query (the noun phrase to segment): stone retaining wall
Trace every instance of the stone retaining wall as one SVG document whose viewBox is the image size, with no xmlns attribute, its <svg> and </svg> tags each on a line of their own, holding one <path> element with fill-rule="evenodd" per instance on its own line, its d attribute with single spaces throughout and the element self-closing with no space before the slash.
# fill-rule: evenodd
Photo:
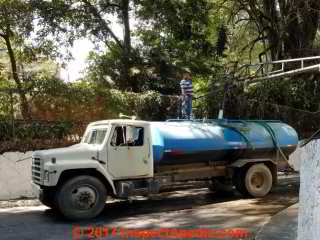
<svg viewBox="0 0 320 240">
<path fill-rule="evenodd" d="M 0 200 L 6 200 L 26 198 L 34 198 L 35 194 L 32 189 L 31 184 L 31 166 L 32 162 L 31 158 L 32 152 L 20 153 L 22 152 L 8 152 L 0 155 Z"/>
</svg>

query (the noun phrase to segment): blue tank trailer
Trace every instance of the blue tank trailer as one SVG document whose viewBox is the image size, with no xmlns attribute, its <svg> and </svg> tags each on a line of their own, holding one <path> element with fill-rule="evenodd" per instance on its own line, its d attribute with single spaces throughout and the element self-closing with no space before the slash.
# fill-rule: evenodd
<svg viewBox="0 0 320 240">
<path fill-rule="evenodd" d="M 266 195 L 277 182 L 277 164 L 280 159 L 288 159 L 289 155 L 297 148 L 299 139 L 297 132 L 290 126 L 280 121 L 248 120 L 235 120 L 217 119 L 215 120 L 190 120 L 169 120 L 166 122 L 151 122 L 150 124 L 152 139 L 155 179 L 163 179 L 160 185 L 163 186 L 167 183 L 169 186 L 173 182 L 207 179 L 211 179 L 211 189 L 215 190 L 230 189 L 230 186 L 235 186 L 238 191 L 244 195 L 249 195 L 255 197 L 261 197 Z"/>
<path fill-rule="evenodd" d="M 288 125 L 279 121 L 253 121 L 231 120 L 207 120 L 207 122 L 188 121 L 178 122 L 152 122 L 151 126 L 153 151 L 155 166 L 205 162 L 225 161 L 229 163 L 238 159 L 243 158 L 249 159 L 256 158 L 269 158 L 275 160 L 278 151 L 281 150 L 285 156 L 289 156 L 296 148 L 298 144 L 298 136 L 296 131 Z"/>
</svg>

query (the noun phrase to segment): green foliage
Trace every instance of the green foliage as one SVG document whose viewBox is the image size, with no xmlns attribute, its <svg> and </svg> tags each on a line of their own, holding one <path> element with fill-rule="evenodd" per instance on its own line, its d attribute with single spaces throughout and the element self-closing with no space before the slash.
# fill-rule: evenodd
<svg viewBox="0 0 320 240">
<path fill-rule="evenodd" d="M 40 120 L 25 121 L 23 120 L 19 121 L 15 120 L 13 125 L 9 115 L 6 120 L 0 121 L 0 153 L 7 151 L 27 151 L 37 149 L 67 146 L 78 142 L 84 131 L 86 125 L 90 122 L 103 119 L 113 119 L 118 118 L 120 113 L 131 116 L 134 115 L 143 120 L 164 120 L 170 118 L 177 118 L 179 101 L 177 97 L 173 96 L 162 96 L 160 93 L 151 91 L 141 94 L 130 92 L 124 92 L 114 89 L 106 89 L 100 88 L 87 82 L 78 82 L 71 84 L 67 84 L 60 80 L 56 79 L 48 79 L 45 81 L 39 81 L 37 87 L 38 91 L 32 91 L 32 97 L 29 102 L 32 108 L 32 118 Z"/>
<path fill-rule="evenodd" d="M 124 92 L 114 89 L 108 89 L 86 82 L 77 82 L 73 84 L 67 84 L 58 80 L 52 80 L 51 84 L 47 84 L 51 81 L 45 81 L 46 85 L 39 86 L 39 92 L 35 92 L 32 102 L 33 112 L 34 119 L 53 120 L 61 120 L 89 122 L 102 119 L 117 118 L 120 112 L 127 115 L 134 115 L 145 120 L 162 120 L 169 118 L 176 117 L 178 112 L 178 101 L 177 97 L 163 96 L 159 93 L 150 91 L 142 94 L 130 92 Z"/>
<path fill-rule="evenodd" d="M 288 58 L 294 58 L 308 56 L 318 54 L 315 50 L 316 35 L 319 30 L 320 24 L 319 15 L 320 5 L 318 0 L 304 1 L 298 1 L 292 0 L 284 1 L 280 0 L 270 1 L 264 1 L 254 0 L 250 1 L 244 0 L 231 0 L 223 1 L 217 0 L 219 8 L 225 12 L 229 18 L 229 26 L 231 26 L 234 41 L 233 48 L 238 49 L 245 54 L 249 54 L 250 60 L 263 61 L 278 60 Z"/>
<path fill-rule="evenodd" d="M 157 92 L 149 91 L 142 94 L 131 93 L 127 92 L 121 92 L 117 90 L 110 90 L 110 105 L 113 111 L 117 116 L 119 112 L 128 115 L 136 115 L 139 119 L 148 120 L 155 120 L 159 121 L 161 120 L 165 120 L 169 118 L 176 118 L 178 114 L 178 98 L 174 96 L 161 96 L 161 94 Z"/>
<path fill-rule="evenodd" d="M 224 102 L 234 111 L 230 116 L 252 116 L 247 111 L 251 111 L 257 116 L 263 116 L 263 104 L 281 104 L 311 111 L 319 111 L 319 75 L 311 74 L 248 86 L 241 84 L 235 76 L 239 73 L 239 65 L 246 63 L 313 54 L 317 53 L 316 49 L 319 43 L 319 1 L 313 0 L 306 4 L 302 1 L 299 7 L 291 1 L 276 1 L 272 5 L 270 1 L 222 0 L 92 0 L 44 1 L 0 0 L 0 48 L 6 48 L 0 54 L 0 88 L 19 88 L 12 94 L 14 112 L 28 104 L 34 119 L 71 121 L 80 120 L 86 122 L 106 118 L 116 118 L 120 112 L 129 115 L 136 115 L 145 120 L 161 120 L 178 116 L 178 97 L 169 97 L 160 95 L 180 95 L 181 70 L 188 67 L 191 71 L 195 90 L 194 112 L 197 117 L 215 117 L 219 108 Z M 68 49 L 75 39 L 88 38 L 95 42 L 96 48 L 90 55 L 84 79 L 72 84 L 68 84 L 56 78 L 60 68 L 52 59 L 63 56 L 69 58 Z M 10 93 L 2 91 L 0 95 L 0 119 L 10 119 L 12 115 Z M 110 27 L 112 19 L 117 19 L 124 29 L 123 37 L 116 36 Z M 20 138 L 31 136 L 42 138 L 22 128 Z M 255 105 L 245 105 L 251 101 L 261 102 L 258 109 L 252 109 Z M 129 20 L 137 23 L 135 28 L 130 28 Z M 58 135 L 63 136 L 60 130 L 50 129 Z M 67 49 L 65 53 L 58 52 L 59 48 Z M 12 49 L 10 58 L 8 52 L 9 44 Z M 236 107 L 241 105 L 249 108 Z M 33 124 L 28 127 L 33 130 Z"/>
<path fill-rule="evenodd" d="M 116 83 L 120 81 L 121 76 L 120 71 L 121 73 L 121 53 L 122 55 L 121 49 L 114 44 L 111 44 L 113 47 L 109 49 L 110 50 L 103 53 L 91 52 L 87 60 L 88 65 L 86 71 L 86 75 L 85 79 L 101 86 L 106 87 L 112 87 L 116 86 Z"/>
<path fill-rule="evenodd" d="M 33 29 L 33 23 L 32 25 L 33 16 L 32 11 L 29 5 L 25 1 L 17 0 L 0 0 L 0 16 L 1 14 L 0 23 L 0 28 L 1 34 L 19 35 L 22 38 L 18 39 L 21 41 L 23 36 L 28 37 Z"/>
<path fill-rule="evenodd" d="M 303 74 L 298 76 L 289 78 L 284 78 L 277 82 L 271 81 L 267 81 L 263 83 L 259 83 L 247 89 L 245 94 L 248 98 L 253 99 L 259 99 L 260 102 L 270 103 L 274 103 L 282 105 L 291 106 L 295 108 L 313 112 L 319 111 L 320 93 L 320 78 L 319 74 Z"/>
<path fill-rule="evenodd" d="M 8 122 L 0 122 L 0 132 L 1 130 L 0 141 L 2 141 L 7 140 L 12 138 L 12 125 Z"/>
<path fill-rule="evenodd" d="M 117 68 L 121 70 L 115 74 L 122 76 L 114 79 L 118 87 L 124 90 L 132 87 L 131 81 L 129 75 L 129 71 L 131 64 L 131 50 L 129 16 L 129 0 L 113 1 L 92 0 L 52 1 L 43 1 L 31 0 L 32 5 L 36 10 L 40 18 L 39 22 L 44 26 L 48 26 L 47 30 L 44 34 L 48 31 L 54 35 L 62 35 L 65 41 L 72 45 L 74 40 L 83 37 L 90 38 L 98 46 L 102 46 L 103 50 L 108 49 L 111 53 L 111 58 L 115 53 L 117 57 L 112 59 L 116 60 Z M 118 18 L 125 28 L 123 41 L 114 33 L 110 26 L 111 20 L 114 16 Z M 99 71 L 90 75 L 95 79 L 95 75 L 99 74 Z M 94 61 L 95 57 L 92 55 Z M 111 68 L 109 68 L 109 73 Z"/>
<path fill-rule="evenodd" d="M 130 77 L 130 86 L 129 90 L 136 92 L 152 90 L 158 91 L 164 94 L 177 94 L 180 92 L 179 85 L 181 69 L 188 67 L 195 74 L 207 77 L 215 72 L 215 58 L 216 54 L 215 37 L 215 32 L 211 30 L 212 26 L 210 13 L 212 6 L 211 2 L 207 0 L 196 1 L 182 1 L 178 0 L 162 1 L 142 1 L 140 0 L 131 5 L 135 20 L 139 23 L 136 30 L 131 31 L 131 35 L 136 39 L 134 43 L 131 47 L 129 75 Z M 111 82 L 115 83 L 111 86 L 121 89 L 123 62 L 123 50 L 118 44 L 108 41 L 107 47 L 106 51 L 95 52 L 90 55 L 87 71 L 86 79 L 109 87 Z"/>
<path fill-rule="evenodd" d="M 26 140 L 39 139 L 61 139 L 65 137 L 70 134 L 73 126 L 71 122 L 65 121 L 67 122 L 53 122 L 29 121 L 14 121 L 13 125 L 11 121 L 0 121 L 0 129 L 1 133 L 0 137 L 0 141 L 18 140 L 22 141 Z"/>
<path fill-rule="evenodd" d="M 54 37 L 52 36 L 48 37 L 48 32 L 45 26 L 40 24 L 36 27 L 37 16 L 35 11 L 29 1 L 15 0 L 0 0 L 0 37 L 10 39 L 15 55 L 15 57 L 20 64 L 27 64 L 39 59 L 39 55 L 43 58 L 45 56 L 55 57 L 58 55 L 56 46 L 53 41 Z M 46 31 L 46 35 L 40 35 L 41 31 Z"/>
<path fill-rule="evenodd" d="M 168 64 L 172 64 L 179 67 L 189 67 L 194 74 L 210 74 L 212 71 L 212 60 L 215 55 L 215 45 L 213 39 L 213 35 L 211 28 L 210 12 L 212 8 L 212 4 L 208 0 L 194 1 L 181 1 L 177 0 L 165 1 L 140 1 L 141 7 L 137 10 L 137 15 L 141 21 L 136 34 L 141 40 L 143 44 L 139 47 L 143 49 L 143 53 L 147 58 L 156 63 L 154 60 L 160 59 L 164 61 Z"/>
<path fill-rule="evenodd" d="M 84 132 L 86 125 L 81 123 L 64 121 L 59 122 L 37 121 L 0 121 L 0 129 L 1 133 L 0 138 L 0 154 L 10 151 L 18 151 L 23 152 L 35 150 L 62 147 L 68 146 L 80 142 L 80 137 Z"/>
</svg>

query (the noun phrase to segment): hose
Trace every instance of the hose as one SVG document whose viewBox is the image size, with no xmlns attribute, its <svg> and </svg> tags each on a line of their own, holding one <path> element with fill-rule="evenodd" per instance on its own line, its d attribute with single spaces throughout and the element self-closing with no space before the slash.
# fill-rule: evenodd
<svg viewBox="0 0 320 240">
<path fill-rule="evenodd" d="M 274 131 L 267 122 L 260 120 L 247 120 L 249 121 L 243 120 L 237 120 L 240 122 L 245 123 L 252 122 L 260 125 L 265 128 L 271 137 L 272 140 L 275 147 L 281 155 L 285 161 L 289 162 L 289 160 L 286 156 L 281 148 L 278 143 L 275 132 Z M 253 147 L 249 140 L 241 131 L 234 127 L 226 124 L 219 123 L 220 126 L 229 128 L 235 131 L 241 135 L 244 138 L 247 143 L 249 147 L 253 148 Z M 294 171 L 294 170 L 289 164 L 289 168 L 292 170 L 290 171 Z M 317 133 L 312 136 L 314 136 L 319 133 L 320 133 L 320 128 Z M 277 122 L 279 121 L 275 121 L 273 122 Z"/>
<path fill-rule="evenodd" d="M 289 161 L 287 157 L 286 157 L 278 143 L 277 139 L 276 138 L 275 132 L 273 130 L 266 122 L 262 121 L 253 121 L 256 123 L 262 126 L 267 130 L 271 137 L 275 147 L 277 148 L 282 156 L 287 162 Z"/>
<path fill-rule="evenodd" d="M 300 143 L 300 147 L 303 147 L 316 138 L 317 135 L 320 134 L 320 129 L 318 130 L 309 138 L 301 144 Z"/>
</svg>

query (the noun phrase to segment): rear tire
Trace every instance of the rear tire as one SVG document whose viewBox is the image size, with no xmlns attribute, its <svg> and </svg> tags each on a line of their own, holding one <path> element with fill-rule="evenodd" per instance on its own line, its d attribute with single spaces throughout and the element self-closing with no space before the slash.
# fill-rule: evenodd
<svg viewBox="0 0 320 240">
<path fill-rule="evenodd" d="M 273 181 L 272 173 L 268 167 L 264 163 L 255 164 L 250 166 L 251 167 L 237 169 L 234 175 L 234 184 L 236 188 L 242 195 L 247 196 L 255 197 L 257 198 L 266 196 L 270 191 L 272 187 Z"/>
<path fill-rule="evenodd" d="M 245 186 L 250 196 L 255 197 L 263 197 L 267 195 L 270 191 L 272 187 L 273 180 L 271 171 L 270 170 L 265 164 L 261 163 L 262 164 L 255 164 L 253 165 L 247 170 L 244 181 Z"/>
<path fill-rule="evenodd" d="M 107 192 L 105 187 L 103 183 L 98 179 L 91 176 L 87 176 L 83 175 L 72 178 L 66 181 L 59 189 L 56 195 L 56 201 L 61 212 L 66 218 L 73 220 L 77 220 L 88 219 L 93 218 L 100 214 L 104 208 L 107 196 Z"/>
</svg>

